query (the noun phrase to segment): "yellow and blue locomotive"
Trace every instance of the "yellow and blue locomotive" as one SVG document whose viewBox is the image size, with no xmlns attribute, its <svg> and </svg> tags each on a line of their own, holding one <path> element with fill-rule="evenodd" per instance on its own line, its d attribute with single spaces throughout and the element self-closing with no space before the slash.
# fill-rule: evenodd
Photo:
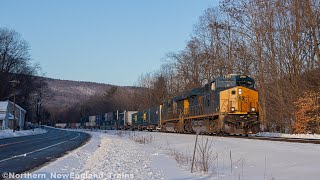
<svg viewBox="0 0 320 180">
<path fill-rule="evenodd" d="M 254 87 L 255 83 L 253 79 L 245 75 L 226 75 L 228 76 L 219 77 L 202 87 L 193 89 L 171 99 L 164 101 L 157 109 L 153 108 L 156 114 L 156 119 L 149 117 L 148 116 L 150 123 L 146 120 L 143 126 L 147 128 L 149 124 L 155 125 L 156 120 L 160 131 L 167 131 L 185 133 L 192 133 L 198 131 L 210 134 L 246 134 L 258 132 L 260 128 L 258 100 L 258 93 Z"/>
</svg>

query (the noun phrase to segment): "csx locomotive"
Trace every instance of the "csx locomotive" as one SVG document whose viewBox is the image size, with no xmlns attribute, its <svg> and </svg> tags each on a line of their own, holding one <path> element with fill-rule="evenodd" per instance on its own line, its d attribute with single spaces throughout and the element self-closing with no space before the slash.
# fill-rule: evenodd
<svg viewBox="0 0 320 180">
<path fill-rule="evenodd" d="M 182 133 L 191 133 L 199 131 L 203 133 L 224 135 L 225 134 L 244 134 L 255 133 L 259 131 L 260 124 L 259 119 L 258 94 L 254 87 L 255 83 L 253 79 L 245 75 L 226 75 L 228 76 L 219 77 L 210 82 L 203 87 L 193 89 L 171 99 L 167 100 L 157 107 L 154 107 L 132 114 L 132 127 L 141 130 L 152 130 L 157 129 L 161 131 L 177 132 Z"/>
</svg>

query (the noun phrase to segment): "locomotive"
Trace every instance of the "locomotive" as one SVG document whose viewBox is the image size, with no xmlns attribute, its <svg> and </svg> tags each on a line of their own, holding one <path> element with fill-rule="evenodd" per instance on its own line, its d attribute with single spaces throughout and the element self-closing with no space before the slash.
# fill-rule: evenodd
<svg viewBox="0 0 320 180">
<path fill-rule="evenodd" d="M 168 132 L 189 133 L 193 133 L 198 131 L 202 133 L 223 135 L 230 134 L 245 134 L 256 133 L 260 130 L 258 97 L 258 93 L 254 86 L 255 84 L 254 79 L 246 75 L 238 75 L 232 74 L 216 78 L 202 87 L 193 89 L 163 102 L 160 106 L 154 107 L 132 114 L 132 127 L 141 130 L 158 130 Z"/>
</svg>

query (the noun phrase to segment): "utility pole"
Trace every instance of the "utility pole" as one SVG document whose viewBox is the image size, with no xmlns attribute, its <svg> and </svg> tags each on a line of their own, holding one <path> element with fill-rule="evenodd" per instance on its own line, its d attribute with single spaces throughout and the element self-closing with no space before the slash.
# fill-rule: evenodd
<svg viewBox="0 0 320 180">
<path fill-rule="evenodd" d="M 41 102 L 40 98 L 37 98 L 36 111 L 36 119 L 38 126 L 40 126 L 41 120 Z"/>
<path fill-rule="evenodd" d="M 196 135 L 195 144 L 194 148 L 192 161 L 191 168 L 191 173 L 193 173 L 194 166 L 195 156 L 196 151 L 197 147 L 198 136 L 200 132 L 200 131 L 199 127 L 196 131 Z"/>
<path fill-rule="evenodd" d="M 16 110 L 15 112 L 16 106 L 16 96 L 15 98 L 16 94 L 16 86 L 19 82 L 20 84 L 20 82 L 16 80 L 11 80 L 13 81 L 8 81 L 11 83 L 13 87 L 14 95 L 14 100 L 13 115 L 13 132 L 15 132 L 16 126 L 16 114 L 15 116 Z"/>
</svg>

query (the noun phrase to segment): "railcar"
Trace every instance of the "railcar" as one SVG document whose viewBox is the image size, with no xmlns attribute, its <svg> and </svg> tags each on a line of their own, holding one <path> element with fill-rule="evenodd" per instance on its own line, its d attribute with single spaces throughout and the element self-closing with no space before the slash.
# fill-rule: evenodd
<svg viewBox="0 0 320 180">
<path fill-rule="evenodd" d="M 118 111 L 117 127 L 117 129 L 119 129 L 123 130 L 125 127 L 125 115 L 124 111 Z"/>
<path fill-rule="evenodd" d="M 146 130 L 150 131 L 157 130 L 155 129 L 159 126 L 160 114 L 160 107 L 158 106 L 150 108 L 149 108 L 142 111 L 138 111 L 138 112 L 132 114 L 132 119 L 133 129 L 138 130 Z"/>
<path fill-rule="evenodd" d="M 99 129 L 105 126 L 105 117 L 102 113 L 102 115 L 95 115 L 95 128 L 99 128 Z"/>
<path fill-rule="evenodd" d="M 109 112 L 105 114 L 105 119 L 106 129 L 113 130 L 118 129 L 118 111 L 112 111 L 114 112 Z"/>
<path fill-rule="evenodd" d="M 146 121 L 144 119 L 143 121 L 143 116 L 144 112 L 143 111 L 139 111 L 137 112 L 132 114 L 132 130 L 145 130 L 147 125 Z"/>
</svg>

